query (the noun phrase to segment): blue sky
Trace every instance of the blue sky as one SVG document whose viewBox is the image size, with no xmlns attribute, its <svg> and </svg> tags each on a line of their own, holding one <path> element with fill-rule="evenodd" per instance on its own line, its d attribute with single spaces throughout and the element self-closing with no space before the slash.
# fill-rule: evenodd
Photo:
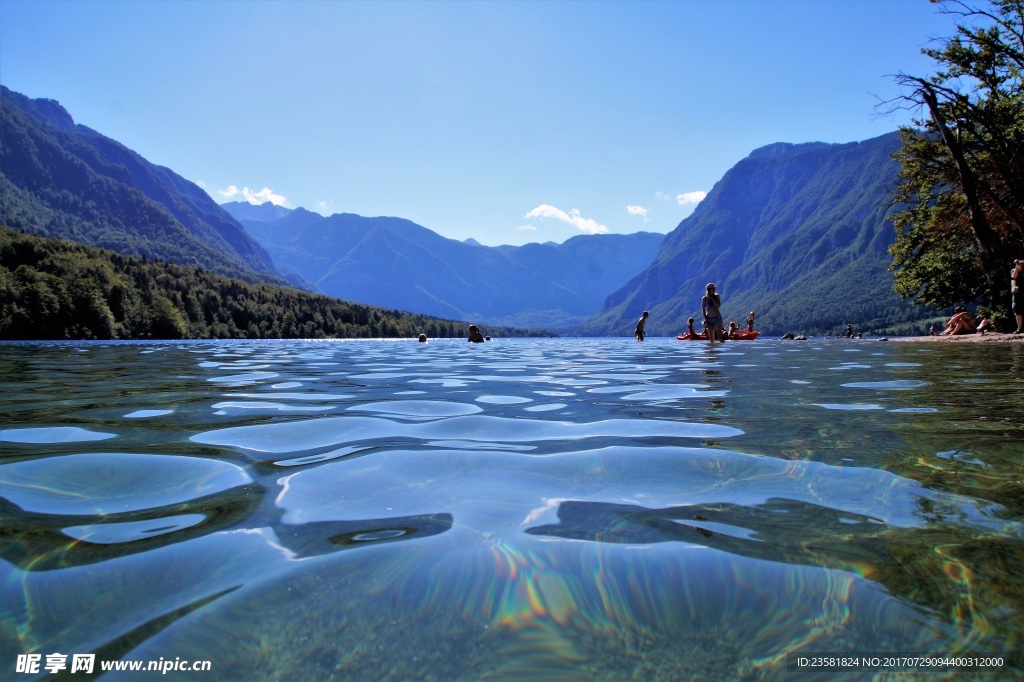
<svg viewBox="0 0 1024 682">
<path fill-rule="evenodd" d="M 728 0 L 456 2 L 159 0 L 109 2 L 45 0 L 0 0 L 0 83 L 31 97 L 57 99 L 75 119 L 204 187 L 216 201 L 262 199 L 319 212 L 401 216 L 446 236 L 492 245 L 555 241 L 590 232 L 671 231 L 728 169 L 758 147 L 775 142 L 848 142 L 882 135 L 909 121 L 910 113 L 882 116 L 875 105 L 898 94 L 893 73 L 930 74 L 933 64 L 919 53 L 931 38 L 951 35 L 955 24 L 925 0 Z"/>
</svg>

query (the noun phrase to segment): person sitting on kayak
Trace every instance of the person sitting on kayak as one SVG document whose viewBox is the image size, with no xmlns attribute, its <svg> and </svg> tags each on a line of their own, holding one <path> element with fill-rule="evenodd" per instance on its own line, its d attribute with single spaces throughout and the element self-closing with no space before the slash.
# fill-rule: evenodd
<svg viewBox="0 0 1024 682">
<path fill-rule="evenodd" d="M 691 316 L 688 320 L 687 335 L 691 338 L 697 337 L 694 327 L 695 319 Z"/>
<path fill-rule="evenodd" d="M 727 338 L 735 340 L 739 338 L 739 330 L 738 326 L 736 322 L 730 322 L 728 331 Z"/>
</svg>

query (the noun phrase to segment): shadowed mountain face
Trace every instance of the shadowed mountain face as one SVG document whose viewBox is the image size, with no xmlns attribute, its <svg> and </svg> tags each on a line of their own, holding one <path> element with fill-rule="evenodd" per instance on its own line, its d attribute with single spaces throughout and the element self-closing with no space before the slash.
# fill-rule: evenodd
<svg viewBox="0 0 1024 682">
<path fill-rule="evenodd" d="M 71 116 L 54 100 L 30 99 L 0 85 L 0 224 L 26 232 L 71 240 L 132 255 L 203 268 L 220 274 L 256 281 L 282 282 L 268 255 L 231 216 L 221 209 L 202 189 L 168 169 L 151 164 L 135 152 L 89 128 L 75 124 Z"/>
<path fill-rule="evenodd" d="M 400 218 L 338 214 L 326 217 L 299 208 L 280 218 L 281 208 L 267 204 L 257 207 L 237 203 L 224 205 L 270 253 L 278 266 L 313 283 L 323 293 L 348 300 L 450 318 L 517 326 L 540 327 L 562 332 L 571 330 L 580 322 L 597 311 L 608 293 L 650 264 L 664 235 L 651 233 L 624 235 L 580 235 L 560 244 L 489 247 L 445 238 L 419 225 Z"/>
<path fill-rule="evenodd" d="M 772 334 L 790 331 L 836 334 L 848 324 L 867 333 L 929 317 L 933 313 L 905 304 L 893 290 L 887 250 L 895 235 L 888 218 L 899 166 L 891 156 L 900 146 L 895 133 L 862 142 L 846 144 L 775 144 L 756 150 L 726 173 L 692 215 L 668 235 L 653 263 L 606 299 L 601 312 L 581 327 L 583 334 L 627 334 L 644 308 L 653 312 L 646 328 L 654 334 L 674 335 L 685 330 L 687 317 L 693 316 L 701 327 L 700 302 L 709 281 L 717 284 L 726 323 L 735 319 L 742 327 L 749 311 L 757 311 L 758 328 Z"/>
</svg>

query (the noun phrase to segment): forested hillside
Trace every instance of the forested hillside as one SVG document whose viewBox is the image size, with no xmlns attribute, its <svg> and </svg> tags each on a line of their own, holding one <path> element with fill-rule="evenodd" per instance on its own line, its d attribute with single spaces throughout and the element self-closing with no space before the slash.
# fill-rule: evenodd
<svg viewBox="0 0 1024 682">
<path fill-rule="evenodd" d="M 754 151 L 725 174 L 691 216 L 667 236 L 654 263 L 607 299 L 601 313 L 583 326 L 583 334 L 628 334 L 643 309 L 652 310 L 648 328 L 653 334 L 674 335 L 685 329 L 687 317 L 693 316 L 701 326 L 700 302 L 708 282 L 716 282 L 723 301 L 722 316 L 742 324 L 750 311 L 757 311 L 758 328 L 770 334 L 794 333 L 837 334 L 850 323 L 856 331 L 872 334 L 921 334 L 935 318 L 936 311 L 904 301 L 894 290 L 888 248 L 896 236 L 890 218 L 899 167 L 892 155 L 900 148 L 896 133 L 864 141 L 845 144 L 774 144 Z"/>
<path fill-rule="evenodd" d="M 207 269 L 224 275 L 252 281 L 285 283 L 262 247 L 200 188 L 167 168 L 154 165 L 127 147 L 85 126 L 76 124 L 69 113 L 53 100 L 27 98 L 0 85 L 0 225 L 43 236 L 67 239 L 123 253 Z"/>
<path fill-rule="evenodd" d="M 413 338 L 422 333 L 431 338 L 466 336 L 466 323 L 345 302 L 288 287 L 247 283 L 201 270 L 130 256 L 70 242 L 28 235 L 0 227 L 0 339 L 61 339 L 352 338 Z M 529 335 L 519 330 L 482 326 L 483 333 L 495 336 Z"/>
</svg>

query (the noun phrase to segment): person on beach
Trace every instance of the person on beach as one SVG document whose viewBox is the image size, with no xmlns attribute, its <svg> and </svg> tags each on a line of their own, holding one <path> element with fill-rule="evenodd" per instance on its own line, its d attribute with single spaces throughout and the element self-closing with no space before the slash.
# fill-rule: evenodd
<svg viewBox="0 0 1024 682">
<path fill-rule="evenodd" d="M 755 312 L 751 311 L 746 319 L 747 329 L 748 332 L 754 332 Z"/>
<path fill-rule="evenodd" d="M 484 342 L 484 338 L 478 327 L 476 325 L 470 324 L 469 329 L 468 342 L 480 343 Z"/>
<path fill-rule="evenodd" d="M 1024 259 L 1017 259 L 1011 272 L 1011 308 L 1016 320 L 1016 327 L 1015 334 L 1019 334 L 1024 333 L 1024 292 L 1020 288 L 1022 276 L 1024 276 Z"/>
<path fill-rule="evenodd" d="M 975 319 L 963 306 L 957 306 L 954 311 L 954 314 L 947 324 L 947 328 L 940 335 L 954 335 L 975 333 L 977 326 Z"/>
<path fill-rule="evenodd" d="M 645 310 L 639 320 L 636 327 L 635 332 L 635 336 L 637 341 L 643 341 L 645 337 L 645 325 L 646 321 L 649 316 L 649 311 Z"/>
<path fill-rule="evenodd" d="M 722 318 L 720 312 L 721 300 L 720 296 L 716 291 L 716 285 L 712 283 L 708 283 L 706 287 L 706 295 L 702 298 L 701 305 L 705 328 L 710 343 L 714 342 L 716 338 L 721 342 L 725 342 L 725 336 Z"/>
</svg>

